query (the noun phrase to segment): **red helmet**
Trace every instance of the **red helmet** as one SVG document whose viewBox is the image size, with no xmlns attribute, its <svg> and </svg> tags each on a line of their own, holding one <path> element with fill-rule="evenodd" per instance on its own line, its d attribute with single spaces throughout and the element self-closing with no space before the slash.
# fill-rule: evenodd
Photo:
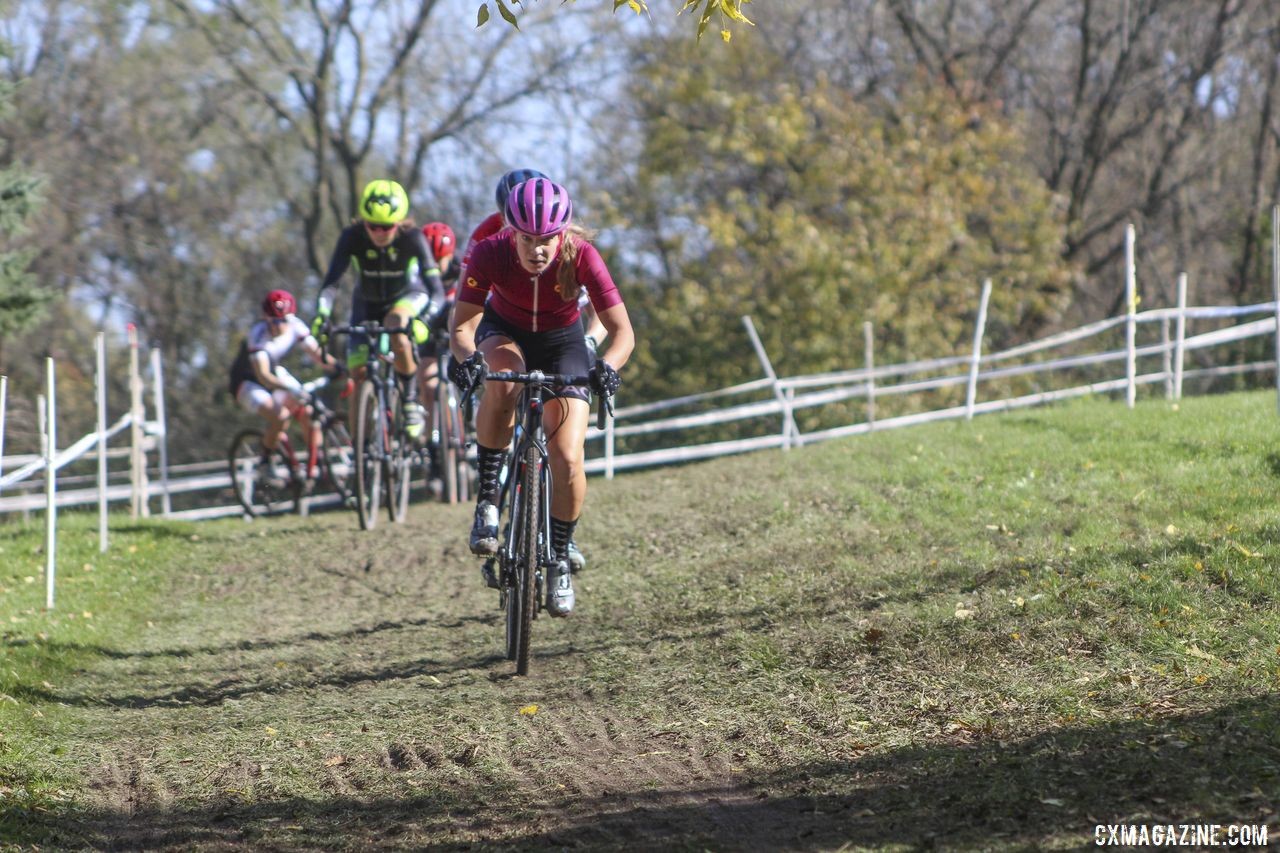
<svg viewBox="0 0 1280 853">
<path fill-rule="evenodd" d="M 282 318 L 296 313 L 297 303 L 293 295 L 287 290 L 277 289 L 269 292 L 263 300 L 262 307 L 264 314 L 271 318 Z"/>
<path fill-rule="evenodd" d="M 456 247 L 456 237 L 451 227 L 442 222 L 432 222 L 423 226 L 422 231 L 430 246 L 434 256 L 438 260 L 455 253 Z"/>
</svg>

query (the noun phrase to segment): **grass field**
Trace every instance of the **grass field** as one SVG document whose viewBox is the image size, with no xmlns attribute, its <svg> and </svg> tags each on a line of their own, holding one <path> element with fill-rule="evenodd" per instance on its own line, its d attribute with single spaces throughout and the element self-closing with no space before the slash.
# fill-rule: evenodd
<svg viewBox="0 0 1280 853">
<path fill-rule="evenodd" d="M 1280 423 L 1273 394 L 1252 393 L 1137 406 L 1095 400 L 593 481 L 578 539 L 591 562 L 579 580 L 579 611 L 570 619 L 536 621 L 532 676 L 518 679 L 502 656 L 500 611 L 464 544 L 470 508 L 415 504 L 406 523 L 362 535 L 351 513 L 257 521 L 117 524 L 108 555 L 98 555 L 95 519 L 63 519 L 58 610 L 44 612 L 41 527 L 0 527 L 0 833 L 11 848 L 332 849 L 1023 849 L 1092 846 L 1096 824 L 1264 823 L 1280 835 Z"/>
</svg>

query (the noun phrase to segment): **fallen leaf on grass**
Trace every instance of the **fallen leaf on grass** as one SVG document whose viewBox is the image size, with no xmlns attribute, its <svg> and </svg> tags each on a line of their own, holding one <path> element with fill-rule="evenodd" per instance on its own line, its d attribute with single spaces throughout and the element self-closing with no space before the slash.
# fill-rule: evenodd
<svg viewBox="0 0 1280 853">
<path fill-rule="evenodd" d="M 1231 542 L 1232 547 L 1236 550 L 1243 556 L 1246 558 L 1252 558 L 1260 556 L 1260 554 L 1251 551 L 1239 543 Z"/>
<path fill-rule="evenodd" d="M 341 755 L 336 755 L 326 759 L 323 763 L 325 767 L 330 767 L 338 766 L 346 763 L 346 758 Z"/>
<path fill-rule="evenodd" d="M 1065 804 L 1063 800 L 1056 798 L 1042 798 L 1039 802 L 1057 807 L 1063 807 Z"/>
<path fill-rule="evenodd" d="M 532 716 L 538 713 L 539 707 L 535 704 L 530 704 L 519 709 L 519 715 L 528 716 Z"/>
<path fill-rule="evenodd" d="M 1190 656 L 1205 660 L 1215 661 L 1219 660 L 1215 656 L 1200 649 L 1196 645 L 1192 644 L 1186 648 L 1186 654 Z"/>
</svg>

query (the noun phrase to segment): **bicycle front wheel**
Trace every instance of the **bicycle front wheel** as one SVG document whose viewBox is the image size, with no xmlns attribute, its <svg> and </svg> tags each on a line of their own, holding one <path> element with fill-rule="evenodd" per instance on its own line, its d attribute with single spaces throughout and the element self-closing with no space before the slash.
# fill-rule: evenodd
<svg viewBox="0 0 1280 853">
<path fill-rule="evenodd" d="M 270 455 L 270 474 L 259 471 L 263 433 L 258 429 L 244 429 L 235 436 L 228 450 L 228 462 L 231 481 L 237 500 L 248 516 L 256 517 L 293 511 L 298 508 L 300 494 L 297 482 L 291 475 L 291 465 L 279 446 Z"/>
<path fill-rule="evenodd" d="M 541 461 L 537 446 L 531 440 L 525 449 L 521 487 L 522 512 L 517 571 L 517 599 L 520 612 L 519 628 L 515 638 L 515 658 L 517 675 L 528 674 L 532 625 L 537 605 L 537 572 L 539 565 L 539 535 L 542 525 L 541 511 L 542 507 L 540 468 Z"/>
<path fill-rule="evenodd" d="M 376 525 L 381 493 L 385 458 L 384 441 L 386 423 L 378 400 L 377 389 L 372 381 L 365 381 L 360 386 L 357 399 L 357 418 L 354 449 L 356 507 L 361 529 L 370 531 Z"/>
<path fill-rule="evenodd" d="M 387 393 L 387 408 L 385 422 L 388 427 L 384 474 L 387 490 L 387 507 L 389 519 L 394 523 L 401 523 L 405 520 L 409 498 L 413 457 L 412 442 L 405 429 L 400 389 L 391 383 Z"/>
</svg>

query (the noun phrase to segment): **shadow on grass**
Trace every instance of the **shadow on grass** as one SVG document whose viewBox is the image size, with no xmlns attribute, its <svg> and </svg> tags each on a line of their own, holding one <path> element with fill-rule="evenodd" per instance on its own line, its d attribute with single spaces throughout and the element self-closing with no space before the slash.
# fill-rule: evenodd
<svg viewBox="0 0 1280 853">
<path fill-rule="evenodd" d="M 440 676 L 507 665 L 504 655 L 491 653 L 447 660 L 427 657 L 397 661 L 374 667 L 357 667 L 301 678 L 294 674 L 281 681 L 270 666 L 243 669 L 244 674 L 225 678 L 212 683 L 200 683 L 197 675 L 170 673 L 175 677 L 185 677 L 193 682 L 175 689 L 137 692 L 137 682 L 120 683 L 133 688 L 133 692 L 105 690 L 91 693 L 62 691 L 42 685 L 16 683 L 7 688 L 7 694 L 16 700 L 80 707 L 108 707 L 137 710 L 158 707 L 193 706 L 215 706 L 252 695 L 281 695 L 299 691 Z M 440 629 L 453 630 L 467 623 L 498 624 L 494 616 L 468 617 L 448 623 L 425 620 L 393 623 L 332 634 L 312 634 L 280 641 L 247 641 L 216 649 L 188 650 L 176 656 L 183 657 L 200 652 L 211 654 L 227 651 L 260 649 L 294 645 L 304 641 L 337 642 L 382 630 L 428 625 Z M 533 650 L 536 669 L 551 668 L 559 658 L 607 654 L 624 643 L 559 643 L 549 648 L 545 646 Z M 723 628 L 710 628 L 697 633 L 671 633 L 647 638 L 644 643 L 683 641 L 721 636 Z M 75 644 L 43 644 L 49 649 L 95 649 Z M 502 681 L 515 670 L 499 672 L 494 677 Z M 117 653 L 128 658 L 133 653 Z"/>
<path fill-rule="evenodd" d="M 497 624 L 497 615 L 487 614 L 444 620 L 423 618 L 405 620 L 383 621 L 371 626 L 357 627 L 335 632 L 313 632 L 267 640 L 244 640 L 215 645 L 180 647 L 156 650 L 121 650 L 94 644 L 39 641 L 24 637 L 0 639 L 0 648 L 13 648 L 36 645 L 53 652 L 77 652 L 117 660 L 169 657 L 180 658 L 217 654 L 233 651 L 253 651 L 292 647 L 305 643 L 339 642 L 389 631 L 425 627 L 456 629 L 468 624 Z"/>
<path fill-rule="evenodd" d="M 475 849 L 676 849 L 761 850 L 893 845 L 945 849 L 1036 848 L 1052 842 L 1089 845 L 1097 824 L 1276 823 L 1280 788 L 1280 694 L 1248 698 L 1205 713 L 1049 730 L 1021 741 L 923 745 L 865 755 L 857 759 L 732 774 L 717 782 L 652 787 L 619 777 L 615 789 L 546 793 L 549 786 L 506 787 L 481 774 L 459 774 L 434 798 L 414 792 L 403 797 L 344 795 L 321 801 L 294 799 L 249 803 L 231 797 L 175 809 L 146 804 L 124 785 L 105 799 L 130 805 L 116 809 L 56 804 L 44 812 L 21 815 L 13 843 L 87 846 L 111 849 Z M 584 766 L 588 778 L 604 778 Z"/>
</svg>

